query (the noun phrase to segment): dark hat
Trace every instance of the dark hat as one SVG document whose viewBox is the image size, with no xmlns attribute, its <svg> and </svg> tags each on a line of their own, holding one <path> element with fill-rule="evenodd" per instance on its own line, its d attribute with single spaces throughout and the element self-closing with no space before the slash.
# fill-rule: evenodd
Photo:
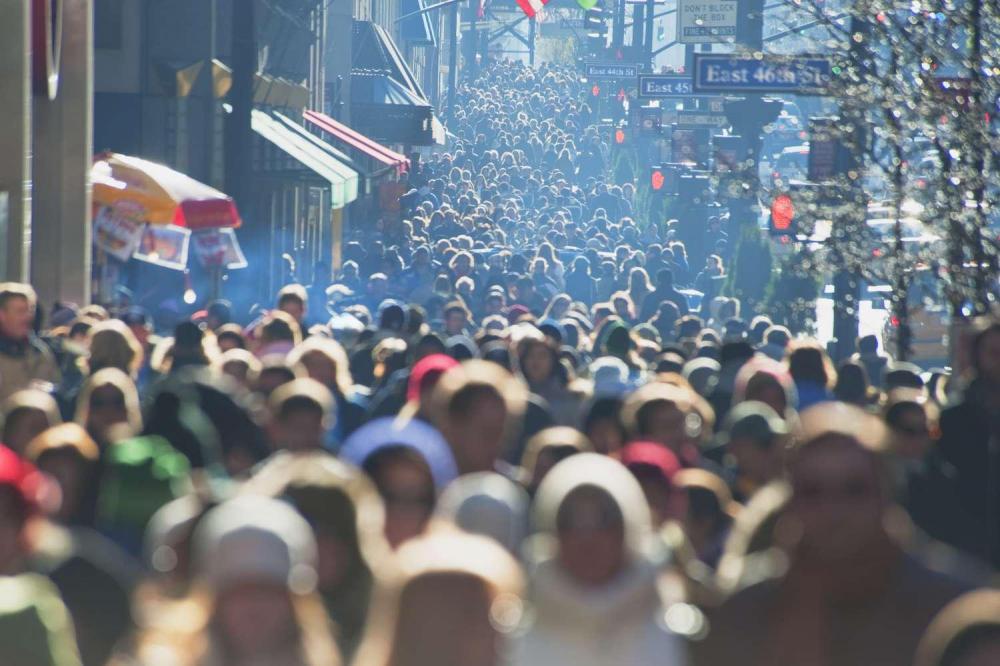
<svg viewBox="0 0 1000 666">
<path fill-rule="evenodd" d="M 478 348 L 473 340 L 466 336 L 462 335 L 456 335 L 449 338 L 446 342 L 447 353 L 454 359 L 459 361 L 471 359 L 478 357 Z"/>
<path fill-rule="evenodd" d="M 174 334 L 176 348 L 177 347 L 188 349 L 201 346 L 203 335 L 202 329 L 196 324 L 192 322 L 182 322 L 176 326 Z"/>
<path fill-rule="evenodd" d="M 120 317 L 121 321 L 128 326 L 147 326 L 150 322 L 150 317 L 147 311 L 143 308 L 139 306 L 131 306 L 124 311 Z"/>
<path fill-rule="evenodd" d="M 551 337 L 560 343 L 565 339 L 566 335 L 564 326 L 558 322 L 552 319 L 546 319 L 538 324 L 538 327 L 541 332 L 547 336 Z"/>
<path fill-rule="evenodd" d="M 920 389 L 924 388 L 924 382 L 921 375 L 922 371 L 920 367 L 914 364 L 905 362 L 895 362 L 887 370 L 883 378 L 883 383 L 887 391 L 896 388 L 907 388 Z"/>
<path fill-rule="evenodd" d="M 748 438 L 760 444 L 770 444 L 776 437 L 788 434 L 788 428 L 784 420 L 767 404 L 757 401 L 745 401 L 734 406 L 727 415 L 723 425 L 722 434 L 726 442 L 739 438 Z"/>
</svg>

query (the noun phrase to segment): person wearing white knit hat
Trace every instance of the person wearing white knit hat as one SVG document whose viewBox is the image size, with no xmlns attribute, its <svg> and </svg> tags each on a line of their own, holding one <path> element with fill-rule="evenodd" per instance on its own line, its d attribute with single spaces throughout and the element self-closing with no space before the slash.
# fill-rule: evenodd
<svg viewBox="0 0 1000 666">
<path fill-rule="evenodd" d="M 134 657 L 138 663 L 176 663 L 161 660 L 166 653 L 176 657 L 179 663 L 196 663 L 205 665 L 274 666 L 338 666 L 341 662 L 322 603 L 315 591 L 317 547 L 308 522 L 286 502 L 265 497 L 245 495 L 227 501 L 208 512 L 193 533 L 196 589 L 182 613 L 185 626 L 140 637 Z"/>
</svg>

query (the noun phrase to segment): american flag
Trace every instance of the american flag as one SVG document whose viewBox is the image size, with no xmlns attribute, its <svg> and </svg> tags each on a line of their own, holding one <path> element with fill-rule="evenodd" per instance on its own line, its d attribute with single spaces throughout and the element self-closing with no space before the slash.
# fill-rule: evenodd
<svg viewBox="0 0 1000 666">
<path fill-rule="evenodd" d="M 534 17 L 538 12 L 542 10 L 549 0 L 517 0 L 517 3 L 528 17 Z"/>
</svg>

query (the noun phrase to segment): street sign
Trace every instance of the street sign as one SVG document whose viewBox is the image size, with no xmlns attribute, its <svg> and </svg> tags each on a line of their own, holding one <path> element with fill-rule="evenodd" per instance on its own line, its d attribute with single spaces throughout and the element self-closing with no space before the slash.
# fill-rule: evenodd
<svg viewBox="0 0 1000 666">
<path fill-rule="evenodd" d="M 682 110 L 677 112 L 677 124 L 686 127 L 706 127 L 717 128 L 728 127 L 731 123 L 725 115 L 699 111 Z"/>
<path fill-rule="evenodd" d="M 732 43 L 735 39 L 736 33 L 738 1 L 734 0 L 678 0 L 678 14 L 677 23 L 678 29 L 677 42 L 686 44 L 705 43 Z"/>
<path fill-rule="evenodd" d="M 758 58 L 751 55 L 744 56 L 728 54 L 706 54 L 694 53 L 694 88 L 696 92 L 740 93 L 773 92 L 823 94 L 831 79 L 832 64 L 828 58 L 816 56 L 783 56 L 769 55 Z"/>
<path fill-rule="evenodd" d="M 689 97 L 693 94 L 692 80 L 688 76 L 673 74 L 664 75 L 639 75 L 639 97 L 653 99 L 684 97 Z"/>
<path fill-rule="evenodd" d="M 640 66 L 635 64 L 607 63 L 585 62 L 585 75 L 588 80 L 599 79 L 617 79 L 634 78 L 638 76 Z"/>
</svg>

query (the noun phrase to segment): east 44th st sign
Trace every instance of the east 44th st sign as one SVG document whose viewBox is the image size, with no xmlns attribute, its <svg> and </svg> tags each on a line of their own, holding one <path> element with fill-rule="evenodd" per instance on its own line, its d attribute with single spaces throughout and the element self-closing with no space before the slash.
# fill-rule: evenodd
<svg viewBox="0 0 1000 666">
<path fill-rule="evenodd" d="M 727 54 L 695 54 L 694 67 L 694 91 L 699 92 L 732 93 L 751 92 L 808 92 L 812 94 L 823 94 L 829 85 L 832 71 L 831 61 L 825 57 L 805 56 L 765 56 L 761 58 L 750 56 L 735 56 Z"/>
</svg>

